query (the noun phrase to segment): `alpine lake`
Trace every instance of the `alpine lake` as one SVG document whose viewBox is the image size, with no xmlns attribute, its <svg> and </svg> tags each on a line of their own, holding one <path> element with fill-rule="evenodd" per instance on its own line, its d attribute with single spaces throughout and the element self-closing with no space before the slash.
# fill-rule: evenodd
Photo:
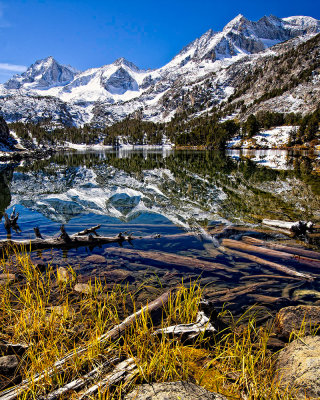
<svg viewBox="0 0 320 400">
<path fill-rule="evenodd" d="M 319 235 L 292 237 L 262 225 L 262 219 L 289 221 L 305 220 L 320 225 L 320 155 L 316 152 L 297 152 L 281 150 L 183 151 L 163 149 L 159 150 L 131 150 L 120 149 L 112 151 L 56 153 L 50 159 L 0 165 L 0 212 L 10 215 L 14 206 L 19 215 L 18 226 L 9 233 L 4 228 L 4 217 L 0 221 L 0 239 L 12 238 L 16 240 L 34 238 L 34 227 L 38 226 L 43 237 L 57 237 L 62 223 L 69 235 L 100 224 L 99 235 L 112 236 L 131 233 L 136 239 L 127 242 L 77 248 L 68 250 L 54 249 L 31 252 L 34 263 L 50 264 L 55 268 L 72 266 L 80 283 L 100 278 L 108 288 L 116 284 L 127 285 L 142 303 L 168 288 L 196 281 L 200 283 L 206 297 L 214 301 L 218 308 L 226 307 L 235 313 L 241 313 L 250 306 L 258 303 L 262 319 L 286 305 L 307 304 L 320 304 L 320 272 L 305 265 L 287 264 L 295 270 L 315 274 L 315 280 L 308 281 L 295 278 L 235 254 L 220 245 L 223 238 L 239 240 L 245 235 L 285 245 L 305 247 L 315 251 L 320 250 Z M 203 270 L 192 266 L 192 260 L 208 261 L 214 267 Z M 182 257 L 182 264 L 173 260 L 171 254 Z"/>
</svg>

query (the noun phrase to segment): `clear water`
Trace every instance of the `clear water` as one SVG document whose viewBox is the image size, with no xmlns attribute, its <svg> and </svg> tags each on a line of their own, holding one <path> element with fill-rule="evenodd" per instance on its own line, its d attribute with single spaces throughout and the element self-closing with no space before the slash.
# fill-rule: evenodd
<svg viewBox="0 0 320 400">
<path fill-rule="evenodd" d="M 101 223 L 100 235 L 111 236 L 124 232 L 131 232 L 136 236 L 161 235 L 160 239 L 137 240 L 133 244 L 135 249 L 164 252 L 221 262 L 227 266 L 226 272 L 202 273 L 200 280 L 208 294 L 222 288 L 232 288 L 250 283 L 250 275 L 275 274 L 267 268 L 216 251 L 219 242 L 214 238 L 215 226 L 237 224 L 248 226 L 248 231 L 259 227 L 263 218 L 290 220 L 307 219 L 319 224 L 320 218 L 320 155 L 313 153 L 292 153 L 285 151 L 231 151 L 227 153 L 196 151 L 116 151 L 112 152 L 70 153 L 57 154 L 47 160 L 0 166 L 0 212 L 11 213 L 14 206 L 19 213 L 19 231 L 10 233 L 13 239 L 34 237 L 33 228 L 37 225 L 44 236 L 58 235 L 60 225 L 64 224 L 70 234 Z M 106 245 L 99 248 L 80 248 L 67 251 L 55 250 L 31 254 L 35 261 L 42 259 L 55 265 L 73 265 L 83 281 L 93 276 L 101 276 L 108 285 L 128 282 L 134 288 L 158 286 L 170 287 L 184 280 L 199 278 L 200 271 L 164 266 L 139 259 L 120 257 L 112 252 L 113 245 Z M 301 290 L 318 291 L 318 283 L 293 282 L 283 279 L 261 288 L 256 292 L 274 298 L 281 297 L 280 303 L 310 301 L 301 294 Z M 244 295 L 234 303 L 235 309 L 256 302 L 258 298 Z M 105 261 L 94 262 L 87 257 L 93 254 L 103 255 Z M 1 219 L 0 239 L 8 238 Z M 274 308 L 275 304 L 271 300 L 263 305 L 268 308 Z M 218 254 L 218 258 L 213 260 L 213 254 Z M 184 234 L 193 231 L 193 236 Z M 128 242 L 123 247 L 132 247 Z"/>
</svg>

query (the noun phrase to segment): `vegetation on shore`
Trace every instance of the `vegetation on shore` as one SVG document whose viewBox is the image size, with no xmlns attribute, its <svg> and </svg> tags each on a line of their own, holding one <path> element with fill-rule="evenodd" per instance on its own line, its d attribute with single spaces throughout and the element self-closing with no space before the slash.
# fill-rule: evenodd
<svg viewBox="0 0 320 400">
<path fill-rule="evenodd" d="M 72 127 L 57 128 L 51 125 L 50 121 L 44 121 L 38 124 L 16 122 L 9 124 L 11 128 L 25 145 L 30 147 L 40 145 L 58 146 L 68 142 L 88 145 L 103 142 L 104 145 L 117 146 L 121 144 L 150 145 L 160 145 L 167 140 L 179 147 L 199 147 L 217 149 L 224 149 L 228 140 L 236 136 L 246 139 L 251 138 L 261 131 L 280 126 L 297 126 L 298 128 L 291 131 L 287 147 L 300 146 L 314 147 L 320 144 L 320 107 L 312 113 L 304 116 L 292 113 L 287 114 L 265 111 L 261 111 L 256 114 L 249 115 L 245 121 L 231 120 L 221 121 L 221 114 L 216 110 L 191 119 L 191 110 L 185 110 L 175 115 L 171 121 L 166 123 L 157 123 L 144 121 L 137 117 L 128 117 L 121 121 L 103 128 L 86 125 L 80 128 Z"/>
<path fill-rule="evenodd" d="M 155 329 L 159 327 L 154 325 L 149 313 L 142 313 L 120 341 L 101 343 L 96 339 L 140 307 L 135 300 L 135 293 L 130 293 L 125 285 L 116 285 L 111 289 L 106 287 L 102 281 L 95 279 L 90 282 L 86 293 L 77 293 L 73 290 L 77 278 L 71 266 L 66 274 L 61 274 L 49 265 L 42 272 L 33 264 L 27 252 L 17 252 L 12 256 L 7 256 L 1 260 L 2 273 L 8 277 L 0 287 L 0 337 L 12 343 L 25 343 L 28 347 L 20 362 L 19 371 L 23 379 L 31 378 L 30 389 L 21 394 L 20 399 L 36 398 L 61 386 L 73 378 L 81 376 L 107 359 L 116 358 L 125 359 L 133 357 L 138 368 L 131 380 L 124 385 L 105 391 L 102 386 L 95 398 L 104 399 L 120 399 L 122 394 L 137 384 L 145 382 L 187 380 L 197 383 L 211 391 L 215 391 L 235 400 L 245 397 L 249 399 L 293 399 L 293 391 L 282 390 L 274 379 L 276 355 L 268 349 L 267 343 L 272 334 L 272 324 L 261 327 L 257 326 L 254 308 L 250 310 L 237 321 L 226 311 L 222 312 L 219 317 L 228 319 L 230 325 L 213 337 L 201 335 L 192 343 L 170 338 L 167 334 L 153 335 Z M 182 283 L 165 307 L 160 327 L 193 322 L 199 310 L 202 291 L 196 282 L 186 285 Z M 57 360 L 83 346 L 87 346 L 86 351 L 73 357 L 63 371 L 52 376 L 47 375 L 39 382 L 31 381 L 34 374 L 50 369 Z M 15 283 L 11 283 L 8 274 L 13 272 L 21 278 Z M 64 398 L 70 398 L 70 393 Z"/>
</svg>

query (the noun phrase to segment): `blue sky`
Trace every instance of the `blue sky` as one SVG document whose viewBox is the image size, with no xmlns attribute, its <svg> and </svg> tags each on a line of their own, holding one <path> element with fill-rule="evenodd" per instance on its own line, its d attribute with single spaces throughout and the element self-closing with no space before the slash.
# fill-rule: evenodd
<svg viewBox="0 0 320 400">
<path fill-rule="evenodd" d="M 164 65 L 183 47 L 210 28 L 220 31 L 225 24 L 240 13 L 253 20 L 257 20 L 264 15 L 274 14 L 280 17 L 295 15 L 307 15 L 320 19 L 320 0 L 282 0 L 271 0 L 264 2 L 231 0 L 225 1 L 189 0 L 153 1 L 123 0 L 119 1 L 53 0 L 0 0 L 0 82 L 6 81 L 12 74 L 21 72 L 36 60 L 51 55 L 63 64 L 69 64 L 81 70 L 110 63 L 120 57 L 125 57 L 141 68 L 155 68 Z"/>
</svg>

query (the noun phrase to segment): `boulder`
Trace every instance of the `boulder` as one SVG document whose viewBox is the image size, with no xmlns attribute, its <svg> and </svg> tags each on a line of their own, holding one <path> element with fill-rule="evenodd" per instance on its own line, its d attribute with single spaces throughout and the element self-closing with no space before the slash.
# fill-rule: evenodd
<svg viewBox="0 0 320 400">
<path fill-rule="evenodd" d="M 72 277 L 73 278 L 71 274 L 67 269 L 63 267 L 59 267 L 57 270 L 57 279 L 58 283 L 63 283 L 67 284 L 68 282 L 72 281 Z"/>
<path fill-rule="evenodd" d="M 18 366 L 19 365 L 19 361 L 17 356 L 15 355 L 8 355 L 6 356 L 0 357 L 0 375 L 5 376 L 6 376 L 9 374 L 13 374 L 13 373 Z"/>
<path fill-rule="evenodd" d="M 130 393 L 125 396 L 125 400 L 227 400 L 226 397 L 219 394 L 210 392 L 205 389 L 204 388 L 189 382 L 167 382 L 165 383 L 157 383 L 140 385 Z"/>
<path fill-rule="evenodd" d="M 278 335 L 288 340 L 292 332 L 295 333 L 299 332 L 302 326 L 303 334 L 309 334 L 320 326 L 320 306 L 298 305 L 300 306 L 291 306 L 283 308 L 277 313 L 275 321 L 275 325 L 276 331 Z"/>
<path fill-rule="evenodd" d="M 16 276 L 15 274 L 7 273 L 0 273 L 0 285 L 5 285 L 16 280 Z"/>
<path fill-rule="evenodd" d="M 74 291 L 78 293 L 85 294 L 90 294 L 92 293 L 92 289 L 88 284 L 82 283 L 77 283 L 74 287 Z"/>
<path fill-rule="evenodd" d="M 280 351 L 276 367 L 277 373 L 277 379 L 280 383 L 281 387 L 292 389 L 298 400 L 313 399 L 320 399 L 320 337 L 314 336 L 307 336 L 295 340 L 284 349 Z"/>
</svg>

